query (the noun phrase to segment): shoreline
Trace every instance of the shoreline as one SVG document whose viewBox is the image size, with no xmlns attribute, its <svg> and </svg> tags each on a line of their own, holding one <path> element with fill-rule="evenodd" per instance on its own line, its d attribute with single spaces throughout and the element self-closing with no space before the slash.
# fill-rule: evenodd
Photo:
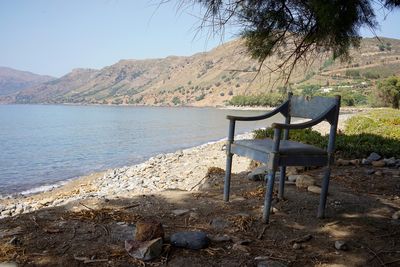
<svg viewBox="0 0 400 267">
<path fill-rule="evenodd" d="M 126 166 L 93 173 L 67 181 L 60 186 L 51 188 L 50 190 L 29 195 L 20 195 L 16 197 L 0 199 L 0 219 L 6 217 L 34 211 L 42 208 L 59 206 L 73 202 L 91 198 L 104 199 L 110 199 L 130 197 L 135 195 L 152 194 L 168 190 L 195 191 L 201 187 L 210 167 L 225 169 L 226 154 L 224 148 L 226 137 L 220 140 L 213 141 L 200 145 L 170 153 L 159 154 L 141 163 L 130 166 Z M 233 172 L 237 173 L 247 171 L 250 164 L 250 159 L 239 157 L 234 157 Z M 355 114 L 341 114 L 339 128 L 343 127 L 346 120 Z M 328 130 L 326 122 L 313 129 L 325 134 Z M 236 135 L 235 139 L 252 138 L 252 131 L 242 134 Z"/>
</svg>

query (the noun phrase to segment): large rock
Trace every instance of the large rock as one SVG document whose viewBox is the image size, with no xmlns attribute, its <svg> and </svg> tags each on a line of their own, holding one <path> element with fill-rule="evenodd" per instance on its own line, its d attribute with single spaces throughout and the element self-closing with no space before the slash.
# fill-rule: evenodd
<svg viewBox="0 0 400 267">
<path fill-rule="evenodd" d="M 265 176 L 268 172 L 267 166 L 263 165 L 251 171 L 248 175 L 248 179 L 254 181 L 263 181 L 265 178 Z"/>
<path fill-rule="evenodd" d="M 161 223 L 156 221 L 149 220 L 147 221 L 139 221 L 136 225 L 135 240 L 138 241 L 147 241 L 152 240 L 158 238 L 164 238 L 164 230 Z"/>
<path fill-rule="evenodd" d="M 369 161 L 369 163 L 373 161 L 377 161 L 381 159 L 382 157 L 378 154 L 374 152 L 372 152 L 368 157 L 366 160 L 368 163 Z"/>
<path fill-rule="evenodd" d="M 185 248 L 197 250 L 200 249 L 207 247 L 209 243 L 209 239 L 207 236 L 207 234 L 201 231 L 194 231 L 192 232 L 181 232 L 175 233 L 171 236 L 170 241 L 173 246 Z"/>
<path fill-rule="evenodd" d="M 125 243 L 125 248 L 129 255 L 137 259 L 145 261 L 151 260 L 156 258 L 160 256 L 162 252 L 162 247 L 163 243 L 162 238 L 158 238 L 153 240 L 143 242 L 132 240 L 126 240 Z"/>
<path fill-rule="evenodd" d="M 306 175 L 297 175 L 296 180 L 296 187 L 301 188 L 308 188 L 310 186 L 315 184 L 315 180 L 312 176 Z"/>
</svg>

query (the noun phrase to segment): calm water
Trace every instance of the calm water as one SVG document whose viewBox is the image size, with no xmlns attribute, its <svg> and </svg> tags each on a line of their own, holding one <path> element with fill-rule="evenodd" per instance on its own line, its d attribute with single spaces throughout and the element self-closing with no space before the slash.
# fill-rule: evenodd
<svg viewBox="0 0 400 267">
<path fill-rule="evenodd" d="M 128 107 L 41 105 L 0 105 L 0 195 L 19 192 L 43 185 L 50 184 L 113 167 L 117 167 L 139 163 L 156 154 L 175 151 L 179 149 L 190 147 L 226 137 L 229 122 L 224 117 L 229 114 L 253 115 L 263 113 L 259 111 L 233 111 L 203 108 Z M 259 127 L 267 126 L 267 121 L 257 123 L 253 122 L 238 124 L 240 133 Z"/>
</svg>

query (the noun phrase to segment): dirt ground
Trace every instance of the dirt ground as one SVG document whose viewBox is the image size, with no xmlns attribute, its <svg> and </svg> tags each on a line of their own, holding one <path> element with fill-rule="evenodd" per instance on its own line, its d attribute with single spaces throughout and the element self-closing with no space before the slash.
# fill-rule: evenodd
<svg viewBox="0 0 400 267">
<path fill-rule="evenodd" d="M 210 173 L 205 186 L 200 192 L 168 191 L 153 195 L 145 195 L 122 199 L 89 199 L 59 207 L 45 209 L 0 220 L 0 262 L 14 262 L 22 266 L 256 266 L 260 259 L 269 259 L 290 266 L 400 266 L 400 220 L 392 220 L 392 214 L 400 208 L 400 181 L 399 170 L 384 168 L 377 174 L 366 175 L 367 167 L 341 166 L 333 170 L 327 205 L 327 218 L 320 220 L 315 218 L 320 195 L 297 189 L 295 185 L 287 184 L 285 192 L 286 201 L 274 201 L 275 211 L 268 226 L 261 222 L 261 208 L 264 196 L 263 182 L 249 181 L 246 173 L 234 174 L 231 192 L 231 201 L 227 203 L 222 202 L 223 170 L 215 168 Z M 174 232 L 200 230 L 210 235 L 227 235 L 232 240 L 223 242 L 212 242 L 208 248 L 196 251 L 171 247 L 167 240 L 161 257 L 149 262 L 143 262 L 130 257 L 124 249 L 124 240 L 133 238 L 134 225 L 140 219 L 155 219 L 163 224 L 167 237 Z M 336 240 L 347 241 L 348 251 L 336 250 L 334 246 Z M 316 177 L 317 181 L 321 181 L 322 169 L 305 172 Z M 172 211 L 177 209 L 188 209 L 192 211 L 180 216 L 173 215 Z M 209 223 L 214 219 L 220 219 L 225 225 L 216 226 Z M 301 245 L 294 249 L 293 245 L 296 240 Z"/>
</svg>

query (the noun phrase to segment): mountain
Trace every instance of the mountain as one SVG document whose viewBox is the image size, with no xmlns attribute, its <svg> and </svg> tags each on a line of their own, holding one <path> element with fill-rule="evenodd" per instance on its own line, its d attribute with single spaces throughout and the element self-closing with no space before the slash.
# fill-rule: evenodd
<svg viewBox="0 0 400 267">
<path fill-rule="evenodd" d="M 17 70 L 11 68 L 5 67 L 0 67 L 0 96 L 8 95 L 22 90 L 28 88 L 35 86 L 42 83 L 50 81 L 56 79 L 53 77 L 35 74 L 30 72 Z"/>
<path fill-rule="evenodd" d="M 0 97 L 0 102 L 7 103 L 60 103 L 167 105 L 215 106 L 224 104 L 236 95 L 265 93 L 279 90 L 284 81 L 278 77 L 283 73 L 276 71 L 271 73 L 266 68 L 258 73 L 259 63 L 248 56 L 241 40 L 235 40 L 219 46 L 208 52 L 200 53 L 187 57 L 172 56 L 160 59 L 134 60 L 122 60 L 112 65 L 99 70 L 87 69 L 76 69 L 61 78 L 45 82 L 4 97 Z M 361 48 L 351 50 L 350 54 L 352 58 L 351 62 L 334 61 L 322 52 L 306 65 L 300 65 L 294 69 L 290 81 L 291 87 L 295 89 L 308 84 L 315 84 L 321 86 L 346 86 L 353 88 L 373 86 L 377 79 L 393 75 L 400 74 L 400 40 L 384 38 L 366 38 L 361 41 Z M 267 59 L 265 63 L 271 66 L 276 66 L 279 62 L 278 55 Z"/>
</svg>

